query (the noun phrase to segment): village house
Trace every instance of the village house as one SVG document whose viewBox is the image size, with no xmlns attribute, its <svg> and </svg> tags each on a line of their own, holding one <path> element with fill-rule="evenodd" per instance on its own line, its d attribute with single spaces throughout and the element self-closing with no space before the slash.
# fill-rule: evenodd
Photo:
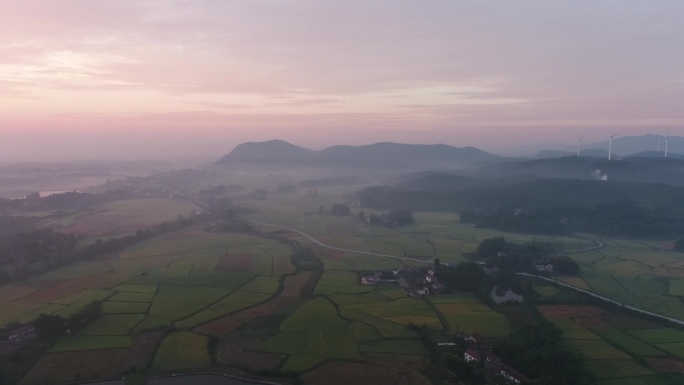
<svg viewBox="0 0 684 385">
<path fill-rule="evenodd" d="M 366 285 L 375 285 L 378 283 L 379 277 L 377 277 L 373 275 L 365 275 L 367 276 L 362 276 L 361 280 L 361 284 Z"/>
<path fill-rule="evenodd" d="M 514 369 L 506 365 L 502 364 L 499 368 L 499 374 L 508 381 L 516 384 L 525 383 L 530 380 L 525 376 Z"/>
<path fill-rule="evenodd" d="M 386 283 L 398 284 L 406 290 L 411 298 L 419 298 L 426 295 L 433 294 L 442 294 L 448 287 L 441 283 L 436 276 L 437 271 L 433 267 L 427 268 L 414 268 L 406 267 L 400 270 L 388 270 L 362 275 L 359 282 L 364 285 L 374 285 Z"/>
<path fill-rule="evenodd" d="M 447 286 L 441 283 L 437 282 L 435 283 L 433 283 L 431 287 L 433 293 L 436 294 L 442 294 L 443 291 L 446 290 Z"/>
<path fill-rule="evenodd" d="M 10 331 L 7 334 L 7 339 L 10 341 L 20 341 L 31 336 L 35 333 L 35 329 L 33 324 L 27 324 L 20 327 Z"/>
<path fill-rule="evenodd" d="M 485 366 L 485 372 L 489 378 L 500 377 L 504 379 L 508 382 L 518 384 L 525 383 L 529 381 L 527 377 L 509 366 L 502 363 L 500 358 L 486 349 L 483 344 L 485 343 L 484 337 L 476 333 L 471 335 L 466 335 L 462 337 L 464 341 L 471 342 L 471 346 L 464 352 L 464 361 L 468 363 L 472 362 L 481 363 Z"/>
<path fill-rule="evenodd" d="M 478 350 L 477 350 L 473 348 L 469 348 L 465 351 L 464 356 L 464 360 L 467 362 L 480 362 L 481 360 L 481 355 Z"/>
<path fill-rule="evenodd" d="M 484 351 L 476 349 L 471 347 L 466 350 L 464 354 L 464 361 L 469 362 L 475 361 L 476 362 L 481 362 L 487 367 L 499 365 L 501 361 L 498 356 L 488 351 Z"/>
<path fill-rule="evenodd" d="M 534 265 L 535 269 L 540 272 L 553 273 L 554 271 L 554 266 L 551 264 L 547 264 L 543 265 Z"/>
<path fill-rule="evenodd" d="M 473 333 L 475 334 L 465 336 L 464 339 L 466 341 L 474 342 L 475 344 L 482 345 L 485 343 L 485 338 L 481 335 L 477 333 Z"/>
</svg>

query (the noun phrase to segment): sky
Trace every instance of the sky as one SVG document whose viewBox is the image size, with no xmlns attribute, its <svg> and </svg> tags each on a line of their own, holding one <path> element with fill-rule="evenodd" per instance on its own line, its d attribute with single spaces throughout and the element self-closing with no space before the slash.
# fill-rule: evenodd
<svg viewBox="0 0 684 385">
<path fill-rule="evenodd" d="M 220 157 L 242 142 L 282 139 L 314 150 L 337 144 L 366 144 L 384 141 L 474 146 L 500 154 L 564 143 L 603 141 L 618 130 L 623 135 L 661 134 L 684 135 L 684 0 L 477 0 L 280 0 L 64 0 L 0 0 L 0 161 L 91 159 L 138 159 L 183 156 Z"/>
</svg>

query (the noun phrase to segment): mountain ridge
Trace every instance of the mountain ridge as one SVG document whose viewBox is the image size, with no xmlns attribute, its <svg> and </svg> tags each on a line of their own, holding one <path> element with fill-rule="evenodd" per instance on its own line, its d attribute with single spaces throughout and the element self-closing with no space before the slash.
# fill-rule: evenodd
<svg viewBox="0 0 684 385">
<path fill-rule="evenodd" d="M 318 151 L 312 150 L 297 146 L 281 140 L 273 140 L 262 142 L 247 142 L 239 145 L 232 151 L 218 160 L 215 164 L 265 164 L 284 165 L 288 163 L 309 164 L 313 166 L 336 166 L 409 169 L 446 169 L 462 166 L 503 160 L 504 158 L 478 149 L 472 146 L 456 147 L 444 144 L 408 144 L 388 142 L 381 142 L 362 146 L 344 145 L 331 146 Z"/>
</svg>

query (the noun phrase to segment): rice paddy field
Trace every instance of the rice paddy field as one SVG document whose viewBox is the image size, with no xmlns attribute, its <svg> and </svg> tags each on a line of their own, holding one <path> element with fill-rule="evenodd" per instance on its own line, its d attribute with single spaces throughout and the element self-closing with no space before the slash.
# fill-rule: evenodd
<svg viewBox="0 0 684 385">
<path fill-rule="evenodd" d="M 673 377 L 664 373 L 675 373 L 684 374 L 682 362 L 683 352 L 682 331 L 661 325 L 648 320 L 624 313 L 613 313 L 601 308 L 585 305 L 545 305 L 540 307 L 541 313 L 562 331 L 565 342 L 571 349 L 585 357 L 588 368 L 592 371 L 598 380 L 598 385 L 625 384 L 645 384 L 680 383 L 681 377 Z"/>
<path fill-rule="evenodd" d="M 91 211 L 77 212 L 62 217 L 46 219 L 39 225 L 45 227 L 53 227 L 60 232 L 81 234 L 93 237 L 114 236 L 127 234 L 141 229 L 145 229 L 163 222 L 169 222 L 175 220 L 179 215 L 188 216 L 196 210 L 194 206 L 186 202 L 169 198 L 138 198 L 106 203 Z"/>
<path fill-rule="evenodd" d="M 117 363 L 125 370 L 125 365 L 147 365 L 154 370 L 177 370 L 209 367 L 208 337 L 192 332 L 193 327 L 253 306 L 274 296 L 280 286 L 280 280 L 284 275 L 295 273 L 290 261 L 291 251 L 289 246 L 274 240 L 247 235 L 207 233 L 198 228 L 189 228 L 166 234 L 108 255 L 104 258 L 76 264 L 31 279 L 25 282 L 0 287 L 0 321 L 3 326 L 13 321 L 30 322 L 42 313 L 60 315 L 67 318 L 95 299 L 102 302 L 102 311 L 100 316 L 76 332 L 59 338 L 46 357 L 53 363 L 40 366 L 41 374 L 47 370 L 57 371 L 68 363 L 59 361 L 68 359 L 79 352 L 92 352 L 96 355 L 109 351 L 127 351 L 130 357 L 139 357 L 139 364 L 131 360 Z M 161 340 L 157 342 L 144 342 L 152 335 L 156 335 L 162 330 Z M 231 263 L 233 255 L 239 263 Z M 176 331 L 166 335 L 171 329 Z"/>
<path fill-rule="evenodd" d="M 459 223 L 456 213 L 414 213 L 415 224 L 396 229 L 368 225 L 355 215 L 361 208 L 353 209 L 350 217 L 340 217 L 316 213 L 313 206 L 310 212 L 302 212 L 300 217 L 291 216 L 279 223 L 304 232 L 328 245 L 345 249 L 365 251 L 399 257 L 407 257 L 429 261 L 439 258 L 443 263 L 464 261 L 468 254 L 473 252 L 483 239 L 497 236 L 521 243 L 534 241 L 552 244 L 561 252 L 566 251 L 581 267 L 581 276 L 558 278 L 563 282 L 581 289 L 590 291 L 628 305 L 637 307 L 663 315 L 684 320 L 684 308 L 680 299 L 684 297 L 684 253 L 673 252 L 660 242 L 645 240 L 601 239 L 588 234 L 582 234 L 558 237 L 508 233 L 490 229 L 477 228 Z M 311 245 L 324 263 L 326 270 L 357 271 L 386 269 L 421 265 L 421 262 L 379 257 L 371 259 L 366 255 L 336 250 L 330 250 L 316 245 L 307 239 L 290 233 L 302 242 Z M 264 203 L 264 213 L 272 203 Z M 273 228 L 261 227 L 265 232 Z"/>
<path fill-rule="evenodd" d="M 684 255 L 663 250 L 657 242 L 604 240 L 600 249 L 592 236 L 551 237 L 507 233 L 460 224 L 455 213 L 414 213 L 415 224 L 397 229 L 371 226 L 358 218 L 359 208 L 353 207 L 351 216 L 341 217 L 317 210 L 349 199 L 355 188 L 319 188 L 320 196 L 310 197 L 301 193 L 270 194 L 266 201 L 253 201 L 243 192 L 230 196 L 235 202 L 257 208 L 259 212 L 243 216 L 248 220 L 283 225 L 309 234 L 325 244 L 345 250 L 334 250 L 317 244 L 298 233 L 253 223 L 264 236 L 203 231 L 201 224 L 159 236 L 104 256 L 62 268 L 20 283 L 0 287 L 0 326 L 14 321 L 29 322 L 42 313 L 70 316 L 92 300 L 102 301 L 102 315 L 79 331 L 59 339 L 48 354 L 51 361 L 40 370 L 67 365 L 68 354 L 123 354 L 137 358 L 116 363 L 126 370 L 135 365 L 165 372 L 209 367 L 214 360 L 225 365 L 303 373 L 340 361 L 370 362 L 384 368 L 413 368 L 430 360 L 420 338 L 408 325 L 425 325 L 434 335 L 449 339 L 460 333 L 478 333 L 495 342 L 519 327 L 510 314 L 482 304 L 474 294 L 448 294 L 409 298 L 405 290 L 393 285 L 365 286 L 358 283 L 358 272 L 425 266 L 436 258 L 447 263 L 465 261 L 483 239 L 501 235 L 515 242 L 546 242 L 567 250 L 583 269 L 581 277 L 564 277 L 563 282 L 635 306 L 684 319 Z M 660 385 L 660 374 L 676 367 L 672 362 L 679 362 L 684 375 L 684 331 L 635 317 L 611 315 L 602 310 L 544 305 L 541 313 L 562 330 L 567 345 L 585 356 L 600 385 L 625 384 Z M 191 213 L 195 207 L 166 197 L 114 202 L 92 212 L 74 214 L 49 224 L 67 230 L 90 229 L 89 236 L 113 236 Z M 292 246 L 274 237 L 291 239 L 310 249 L 323 263 L 323 272 L 297 271 L 291 262 Z M 556 287 L 540 285 L 533 288 L 540 298 L 560 299 L 569 292 Z M 278 184 L 270 182 L 256 187 L 274 190 Z M 381 254 L 359 254 L 352 250 Z"/>
</svg>

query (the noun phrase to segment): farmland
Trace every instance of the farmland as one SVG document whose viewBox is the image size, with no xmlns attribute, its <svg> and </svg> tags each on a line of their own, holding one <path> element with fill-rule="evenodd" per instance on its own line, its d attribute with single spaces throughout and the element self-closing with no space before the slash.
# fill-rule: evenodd
<svg viewBox="0 0 684 385">
<path fill-rule="evenodd" d="M 584 355 L 587 361 L 587 366 L 599 380 L 600 385 L 623 383 L 649 384 L 656 379 L 654 369 L 659 367 L 682 374 L 680 367 L 684 344 L 678 341 L 682 331 L 657 325 L 628 314 L 612 313 L 600 308 L 583 305 L 546 305 L 540 307 L 541 312 L 552 322 L 563 331 L 563 336 L 568 346 L 573 350 Z"/>
<path fill-rule="evenodd" d="M 92 236 L 110 236 L 123 234 L 146 228 L 160 223 L 174 220 L 180 215 L 187 216 L 196 209 L 188 203 L 168 198 L 139 198 L 106 203 L 94 211 L 83 213 L 75 213 L 69 216 L 56 219 L 50 219 L 43 222 L 40 226 L 56 226 L 60 231 L 77 233 Z"/>
<path fill-rule="evenodd" d="M 207 350 L 207 341 L 206 337 L 191 333 L 185 332 L 176 332 L 168 335 L 163 341 L 156 355 L 152 366 L 159 369 L 173 369 L 200 368 L 209 366 L 209 354 Z"/>
<path fill-rule="evenodd" d="M 280 277 L 293 272 L 289 248 L 276 241 L 247 235 L 206 233 L 200 229 L 183 229 L 123 249 L 102 259 L 96 259 L 58 269 L 20 284 L 3 286 L 0 290 L 0 304 L 4 309 L 0 321 L 4 324 L 14 321 L 29 322 L 42 313 L 57 314 L 67 318 L 92 300 L 102 301 L 101 315 L 75 334 L 61 337 L 50 350 L 51 357 L 56 358 L 56 354 L 74 354 L 87 351 L 97 352 L 118 349 L 126 355 L 141 355 L 143 365 L 150 363 L 155 370 L 208 366 L 207 337 L 188 332 L 173 333 L 163 340 L 157 354 L 153 348 L 142 353 L 133 341 L 139 337 L 156 333 L 150 331 L 175 327 L 183 330 L 267 300 L 278 290 Z M 242 264 L 239 269 L 216 268 L 221 257 L 235 255 L 250 255 L 250 265 Z M 59 367 L 41 366 L 39 376 L 49 376 L 49 370 L 58 371 Z M 118 361 L 116 371 L 127 370 L 134 362 Z M 86 378 L 99 375 L 98 373 L 78 373 Z M 204 349 L 204 353 L 198 354 L 199 345 Z M 101 374 L 111 373 L 103 368 Z"/>
<path fill-rule="evenodd" d="M 352 216 L 335 216 L 317 210 L 345 200 L 354 188 L 321 188 L 319 196 L 311 197 L 300 193 L 270 194 L 268 199 L 257 201 L 240 192 L 226 194 L 235 203 L 257 208 L 255 212 L 243 215 L 244 219 L 283 225 L 306 233 L 333 247 L 382 254 L 376 256 L 326 248 L 293 231 L 252 223 L 255 233 L 207 232 L 200 223 L 158 235 L 104 255 L 59 268 L 26 281 L 0 287 L 0 323 L 29 322 L 42 313 L 68 317 L 93 300 L 103 302 L 100 316 L 73 334 L 59 338 L 46 357 L 67 362 L 83 352 L 113 357 L 109 368 L 100 369 L 103 375 L 135 369 L 155 373 L 207 368 L 214 364 L 231 371 L 237 367 L 254 373 L 264 369 L 303 373 L 302 378 L 314 378 L 348 367 L 375 375 L 389 376 L 425 368 L 430 358 L 419 334 L 408 325 L 424 325 L 433 337 L 452 342 L 457 334 L 481 334 L 494 343 L 535 319 L 528 308 L 486 305 L 473 293 L 455 293 L 411 298 L 399 285 L 360 286 L 358 272 L 428 266 L 436 257 L 445 263 L 465 261 L 483 239 L 501 235 L 515 242 L 546 242 L 567 249 L 582 267 L 582 277 L 562 277 L 563 282 L 627 303 L 684 318 L 680 297 L 684 297 L 684 255 L 660 249 L 657 243 L 604 239 L 605 247 L 589 251 L 598 244 L 590 235 L 559 237 L 513 234 L 461 224 L 456 213 L 413 213 L 417 223 L 395 229 L 370 225 L 357 216 L 359 208 L 353 208 Z M 600 385 L 639 383 L 651 384 L 659 371 L 653 363 L 684 360 L 684 332 L 636 317 L 615 315 L 599 308 L 543 305 L 540 312 L 563 332 L 564 341 L 573 351 L 584 354 Z M 167 198 L 142 198 L 110 203 L 97 210 L 77 213 L 52 224 L 68 231 L 90 228 L 89 237 L 103 237 L 130 232 L 193 212 L 193 205 Z M 313 253 L 323 266 L 313 271 L 296 269 L 291 260 L 294 242 Z M 549 284 L 534 286 L 537 297 L 552 303 L 575 295 Z M 47 378 L 60 370 L 47 361 L 36 367 L 35 378 Z M 253 187 L 274 189 L 277 183 L 252 179 Z M 54 378 L 74 381 L 76 372 L 70 370 Z M 93 378 L 96 373 L 78 373 L 81 378 Z M 135 362 L 124 359 L 128 354 L 138 357 Z"/>
</svg>

